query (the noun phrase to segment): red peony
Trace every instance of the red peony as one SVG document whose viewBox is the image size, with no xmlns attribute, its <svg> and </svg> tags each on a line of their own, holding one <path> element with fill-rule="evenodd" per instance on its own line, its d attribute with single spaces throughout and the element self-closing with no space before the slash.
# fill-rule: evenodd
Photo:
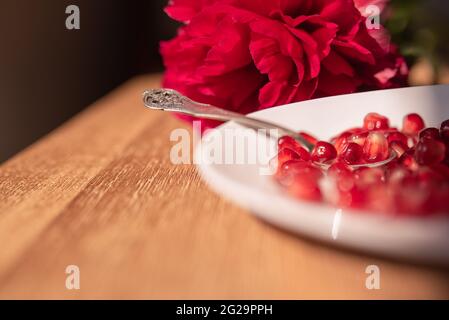
<svg viewBox="0 0 449 320">
<path fill-rule="evenodd" d="M 170 17 L 184 23 L 175 39 L 162 43 L 161 50 L 166 68 L 163 86 L 177 90 L 195 100 L 244 113 L 293 102 L 325 96 L 350 93 L 365 90 L 396 87 L 405 85 L 407 70 L 404 60 L 389 42 L 385 30 L 367 30 L 366 19 L 359 10 L 366 1 L 360 0 L 172 0 L 166 10 Z"/>
</svg>

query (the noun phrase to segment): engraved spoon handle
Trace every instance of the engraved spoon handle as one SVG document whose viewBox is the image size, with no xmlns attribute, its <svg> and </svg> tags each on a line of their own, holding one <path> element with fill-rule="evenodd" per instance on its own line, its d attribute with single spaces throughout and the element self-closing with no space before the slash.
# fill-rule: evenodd
<svg viewBox="0 0 449 320">
<path fill-rule="evenodd" d="M 276 132 L 276 138 L 287 135 L 292 137 L 311 152 L 314 145 L 304 139 L 301 135 L 294 131 L 270 122 L 256 119 L 234 112 L 216 107 L 208 104 L 204 104 L 196 102 L 171 89 L 153 89 L 144 91 L 143 100 L 145 106 L 152 109 L 181 113 L 201 118 L 224 121 L 232 121 L 254 129 L 277 129 L 273 132 L 266 132 L 272 134 Z"/>
</svg>

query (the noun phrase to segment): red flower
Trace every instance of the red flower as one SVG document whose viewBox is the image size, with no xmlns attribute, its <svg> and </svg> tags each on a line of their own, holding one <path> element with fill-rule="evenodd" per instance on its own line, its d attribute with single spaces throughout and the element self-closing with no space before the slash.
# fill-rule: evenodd
<svg viewBox="0 0 449 320">
<path fill-rule="evenodd" d="M 405 84 L 407 69 L 403 58 L 397 54 L 394 46 L 390 46 L 385 30 L 368 30 L 365 23 L 366 19 L 356 7 L 353 0 L 172 0 L 165 11 L 173 18 L 184 23 L 177 37 L 160 45 L 166 68 L 164 86 L 175 89 L 196 100 L 244 113 L 263 108 L 324 96 L 349 93 L 362 90 L 397 87 Z M 356 0 L 359 6 L 363 0 Z"/>
</svg>

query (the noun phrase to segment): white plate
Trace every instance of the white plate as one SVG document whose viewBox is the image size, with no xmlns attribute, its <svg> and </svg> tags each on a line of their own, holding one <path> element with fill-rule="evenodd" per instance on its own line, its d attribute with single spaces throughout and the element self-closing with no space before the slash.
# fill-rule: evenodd
<svg viewBox="0 0 449 320">
<path fill-rule="evenodd" d="M 260 164 L 218 164 L 202 162 L 198 164 L 200 174 L 213 190 L 240 205 L 259 217 L 273 224 L 299 234 L 326 241 L 342 246 L 378 254 L 427 262 L 449 265 L 449 219 L 441 217 L 423 218 L 394 218 L 378 213 L 358 212 L 351 210 L 339 210 L 328 205 L 311 203 L 295 199 L 287 195 L 273 182 L 272 177 L 260 175 Z M 417 112 L 423 116 L 427 126 L 438 126 L 442 120 L 449 118 L 449 86 L 427 86 L 353 94 L 306 101 L 255 112 L 251 116 L 277 123 L 296 130 L 306 130 L 321 139 L 328 139 L 337 133 L 354 126 L 360 126 L 363 118 L 369 112 L 377 112 L 388 116 L 393 126 L 400 126 L 403 116 L 408 113 Z M 203 144 L 202 148 L 196 148 L 195 157 L 199 163 L 210 150 L 209 146 Z M 223 148 L 224 154 L 234 153 L 235 145 L 225 140 Z M 222 134 L 227 129 L 234 129 L 240 127 L 234 123 L 229 122 L 217 128 Z M 267 139 L 260 135 L 258 139 Z"/>
</svg>

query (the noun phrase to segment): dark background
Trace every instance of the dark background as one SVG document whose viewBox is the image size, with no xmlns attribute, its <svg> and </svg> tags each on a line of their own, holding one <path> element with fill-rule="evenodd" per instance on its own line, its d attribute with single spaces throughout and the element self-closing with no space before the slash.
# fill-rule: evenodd
<svg viewBox="0 0 449 320">
<path fill-rule="evenodd" d="M 149 72 L 163 71 L 158 51 L 159 40 L 171 38 L 175 33 L 176 25 L 162 12 L 167 0 L 137 0 L 121 1 L 99 0 L 0 0 L 0 163 L 57 126 L 103 95 L 134 75 Z M 80 9 L 81 30 L 67 30 L 65 24 L 66 17 L 65 8 L 70 4 L 78 5 Z"/>
<path fill-rule="evenodd" d="M 175 35 L 177 25 L 164 14 L 163 9 L 169 0 L 0 0 L 0 163 L 44 135 L 117 86 L 135 75 L 164 70 L 157 50 L 160 40 L 168 39 Z M 411 67 L 410 84 L 415 85 L 438 83 L 449 83 L 449 0 L 391 0 L 389 8 L 384 14 L 384 22 L 392 35 L 394 43 L 398 44 Z M 66 6 L 74 4 L 80 7 L 81 30 L 66 30 Z"/>
</svg>

